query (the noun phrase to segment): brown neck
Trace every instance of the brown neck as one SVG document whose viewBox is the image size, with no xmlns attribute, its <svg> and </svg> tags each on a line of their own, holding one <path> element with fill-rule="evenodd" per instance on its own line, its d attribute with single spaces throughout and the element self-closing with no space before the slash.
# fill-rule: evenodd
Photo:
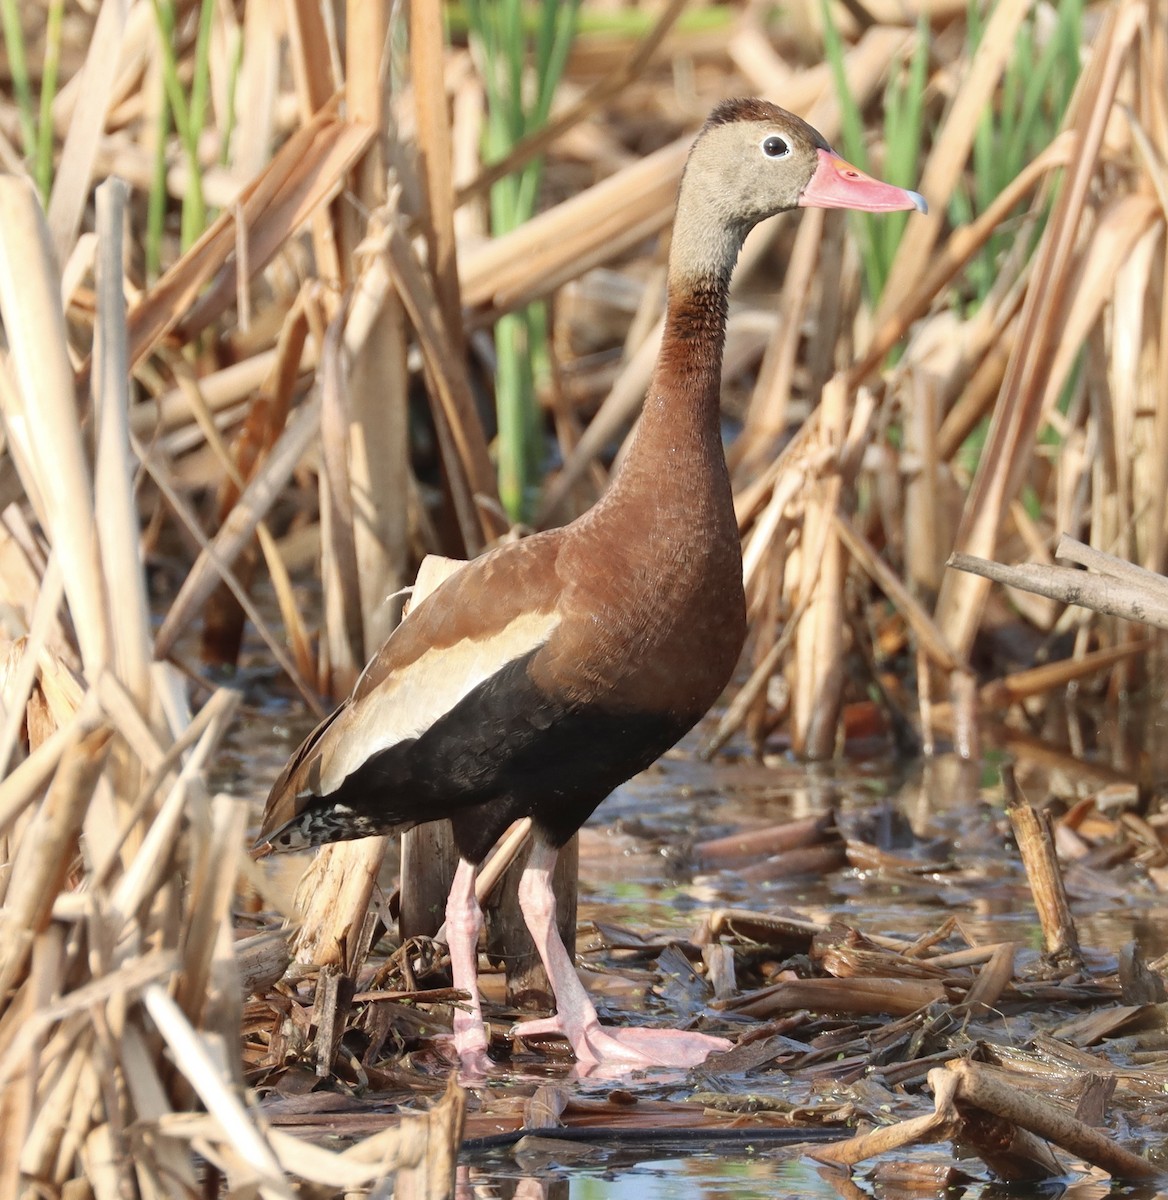
<svg viewBox="0 0 1168 1200">
<path fill-rule="evenodd" d="M 660 697 L 677 689 L 651 670 L 639 695 L 647 706 L 673 703 L 691 719 L 710 705 L 729 677 L 741 647 L 745 618 L 739 538 L 730 481 L 720 434 L 720 378 L 728 292 L 724 278 L 684 284 L 671 278 L 663 343 L 636 433 L 610 488 L 588 514 L 573 525 L 576 596 L 593 589 L 595 607 L 607 613 L 617 598 L 627 611 L 635 613 L 636 637 L 622 653 L 632 663 L 650 647 L 669 646 L 670 679 L 685 677 L 690 682 L 667 703 Z"/>
<path fill-rule="evenodd" d="M 650 427 L 656 437 L 671 441 L 671 430 L 692 435 L 695 428 L 706 436 L 717 436 L 719 422 L 721 370 L 727 310 L 728 278 L 707 277 L 694 280 L 671 280 L 661 350 L 645 401 L 642 424 Z"/>
<path fill-rule="evenodd" d="M 646 396 L 639 426 L 610 492 L 622 492 L 631 484 L 657 490 L 674 474 L 690 490 L 709 485 L 707 477 L 692 472 L 713 469 L 717 475 L 725 475 L 720 433 L 720 380 L 725 331 L 729 271 L 723 279 L 714 274 L 694 279 L 671 277 L 662 345 Z"/>
</svg>

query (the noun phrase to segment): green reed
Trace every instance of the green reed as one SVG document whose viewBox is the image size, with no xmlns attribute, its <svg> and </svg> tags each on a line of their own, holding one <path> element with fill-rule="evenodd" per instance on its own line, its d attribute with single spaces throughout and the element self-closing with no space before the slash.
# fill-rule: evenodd
<svg viewBox="0 0 1168 1200">
<path fill-rule="evenodd" d="M 1003 74 L 996 103 L 985 111 L 975 134 L 970 170 L 950 201 L 950 216 L 955 224 L 967 223 L 983 211 L 1040 151 L 1050 144 L 1061 128 L 1079 73 L 1081 61 L 1083 0 L 1057 0 L 1052 6 L 1036 11 L 1021 25 L 1012 55 Z M 996 279 L 1001 260 L 1017 234 L 1009 224 L 996 232 L 969 267 L 970 299 L 974 306 L 986 295 Z M 970 0 L 967 23 L 968 55 L 972 55 L 981 43 L 988 17 Z M 1027 234 L 1034 246 L 1043 223 L 1035 221 Z"/>
<path fill-rule="evenodd" d="M 841 107 L 841 143 L 844 156 L 865 172 L 876 173 L 889 182 L 905 188 L 917 188 L 925 126 L 925 96 L 928 66 L 928 25 L 922 18 L 918 25 L 914 47 L 908 59 L 892 71 L 884 93 L 883 124 L 884 161 L 877 173 L 873 170 L 868 153 L 864 118 L 848 83 L 844 47 L 826 0 L 823 4 L 825 50 Z M 860 251 L 865 294 L 873 306 L 879 300 L 907 223 L 907 213 L 879 214 L 851 213 Z"/>
<path fill-rule="evenodd" d="M 465 9 L 472 44 L 482 72 L 488 103 L 484 151 L 487 162 L 499 161 L 524 137 L 545 123 L 575 35 L 579 0 L 542 0 L 532 8 L 517 0 L 469 0 Z M 500 318 L 495 327 L 497 363 L 496 402 L 498 426 L 497 463 L 500 497 L 511 520 L 522 521 L 528 515 L 541 474 L 543 454 L 543 426 L 537 396 L 537 380 L 547 369 L 547 313 L 541 302 Z M 497 237 L 516 228 L 534 216 L 544 164 L 539 157 L 492 186 L 489 201 L 492 231 Z"/>
<path fill-rule="evenodd" d="M 52 108 L 57 92 L 64 9 L 64 0 L 50 0 L 46 10 L 45 43 L 39 98 L 34 99 L 20 14 L 20 6 L 17 0 L 0 0 L 0 20 L 12 79 L 24 154 L 31 165 L 32 175 L 43 204 L 47 205 L 52 185 L 54 137 Z"/>
</svg>

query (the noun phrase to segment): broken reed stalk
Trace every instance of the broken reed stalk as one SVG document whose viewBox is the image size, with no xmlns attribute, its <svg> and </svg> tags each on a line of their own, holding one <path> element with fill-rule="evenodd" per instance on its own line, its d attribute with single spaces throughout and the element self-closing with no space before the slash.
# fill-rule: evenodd
<svg viewBox="0 0 1168 1200">
<path fill-rule="evenodd" d="M 1090 575 L 1080 570 L 1039 564 L 1023 564 L 1009 566 L 968 554 L 953 553 L 946 564 L 957 570 L 971 573 L 1004 585 L 1090 609 L 1100 613 L 1142 622 L 1168 630 L 1168 601 L 1144 588 Z"/>
<path fill-rule="evenodd" d="M 13 175 L 0 177 L 0 301 L 9 348 L 7 367 L 12 384 L 2 390 L 8 444 L 28 495 L 61 563 L 65 589 L 86 670 L 94 677 L 108 659 L 108 629 L 104 590 L 94 534 L 96 527 L 91 475 L 75 413 L 76 400 L 57 274 L 47 229 L 32 184 Z M 40 474 L 49 462 L 55 466 L 53 487 Z"/>
<path fill-rule="evenodd" d="M 968 1105 L 993 1114 L 1064 1149 L 1069 1153 L 1105 1170 L 1116 1180 L 1145 1181 L 1163 1180 L 1164 1173 L 1146 1159 L 1125 1149 L 1101 1131 L 1080 1121 L 1055 1103 L 1029 1089 L 1012 1086 L 1003 1072 L 964 1059 L 946 1065 L 943 1072 L 956 1076 L 957 1084 L 954 1100 L 959 1110 Z"/>
<path fill-rule="evenodd" d="M 390 841 L 389 837 L 375 837 L 326 845 L 318 851 L 297 888 L 296 905 L 300 920 L 292 947 L 296 962 L 320 967 L 338 965 L 354 973 L 361 964 L 358 960 L 362 945 L 361 935 L 372 897 Z"/>
<path fill-rule="evenodd" d="M 813 556 L 804 552 L 799 592 L 808 598 L 808 609 L 799 623 L 795 643 L 796 674 L 792 699 L 792 742 L 795 752 L 814 761 L 830 758 L 834 753 L 843 698 L 846 559 L 834 521 L 845 483 L 842 460 L 847 413 L 847 395 L 841 379 L 835 378 L 821 396 L 817 441 L 825 460 L 820 471 L 814 473 L 804 504 L 803 546 L 822 545 L 822 552 Z"/>
<path fill-rule="evenodd" d="M 1161 629 L 1168 629 L 1168 578 L 1094 549 L 1063 535 L 1056 551 L 1057 556 L 1079 562 L 1090 570 L 1031 563 L 1008 566 L 967 554 L 956 553 L 950 556 L 948 565 L 1006 585 L 1105 614 L 1119 617 Z"/>
<path fill-rule="evenodd" d="M 253 479 L 287 425 L 302 361 L 308 342 L 308 319 L 305 310 L 306 287 L 302 287 L 281 325 L 276 348 L 270 353 L 271 363 L 259 381 L 241 427 L 231 446 L 216 499 L 219 529 L 228 521 L 247 484 Z M 256 525 L 259 546 L 270 574 L 294 659 L 301 674 L 310 679 L 314 674 L 306 629 L 293 593 L 287 566 L 265 521 Z M 201 649 L 205 662 L 237 663 L 243 642 L 245 614 L 225 583 L 218 584 L 204 608 Z M 256 547 L 245 548 L 237 574 L 245 585 L 250 583 L 257 560 Z M 204 388 L 199 390 L 198 407 L 191 400 L 197 421 L 212 425 Z"/>
<path fill-rule="evenodd" d="M 869 978 L 851 977 L 789 980 L 773 984 L 758 991 L 714 1006 L 759 1020 L 766 1020 L 778 1014 L 806 1009 L 815 1012 L 907 1016 L 929 1005 L 947 1000 L 946 988 L 941 982 L 889 977 Z"/>
<path fill-rule="evenodd" d="M 258 178 L 243 188 L 237 206 L 223 213 L 132 309 L 129 318 L 129 351 L 131 364 L 138 365 L 176 326 L 183 338 L 192 339 L 236 301 L 239 268 L 245 265 L 254 278 L 290 240 L 297 229 L 339 194 L 347 171 L 366 149 L 374 133 L 369 126 L 337 119 L 335 105 L 326 105 L 290 136 Z M 247 231 L 246 265 L 238 259 L 238 226 Z"/>
<path fill-rule="evenodd" d="M 1013 978 L 1016 952 L 1018 948 L 1017 943 L 1003 942 L 994 947 L 991 957 L 985 962 L 974 983 L 967 993 L 964 1003 L 968 1012 L 975 1018 L 985 1016 L 993 1011 L 1003 991 Z"/>
<path fill-rule="evenodd" d="M 94 371 L 95 407 L 99 424 L 94 481 L 96 516 L 104 579 L 110 584 L 110 611 L 118 616 L 109 623 L 116 674 L 141 712 L 150 720 L 150 618 L 134 491 L 135 462 L 131 451 L 128 418 L 130 408 L 124 279 L 123 230 L 129 191 L 123 182 L 111 178 L 96 189 L 96 215 L 99 249 L 95 265 L 97 280 L 97 314 Z"/>
<path fill-rule="evenodd" d="M 461 542 L 459 549 L 469 555 L 479 552 L 487 543 L 507 532 L 508 524 L 497 512 L 497 487 L 486 439 L 477 411 L 467 361 L 451 353 L 451 345 L 462 341 L 464 333 L 460 322 L 451 327 L 429 276 L 419 261 L 398 214 L 388 214 L 384 229 L 372 233 L 366 244 L 377 253 L 369 267 L 369 276 L 379 269 L 396 290 L 418 341 L 431 400 L 431 411 L 444 469 L 443 480 Z"/>
<path fill-rule="evenodd" d="M 364 630 L 364 610 L 360 588 L 351 586 L 358 577 L 356 538 L 356 479 L 352 478 L 351 439 L 355 422 L 350 403 L 349 375 L 350 359 L 341 349 L 347 304 L 333 312 L 325 334 L 318 377 L 321 403 L 320 433 L 321 469 L 318 483 L 321 536 L 321 570 L 324 624 L 321 641 L 323 651 L 320 684 L 336 700 L 349 693 L 367 660 Z"/>
<path fill-rule="evenodd" d="M 840 1166 L 851 1167 L 867 1159 L 899 1149 L 904 1146 L 943 1140 L 952 1137 L 960 1123 L 952 1103 L 952 1096 L 956 1089 L 956 1080 L 946 1081 L 942 1076 L 935 1087 L 934 1111 L 924 1116 L 909 1119 L 850 1138 L 829 1146 L 812 1150 L 811 1156 L 820 1161 Z"/>
<path fill-rule="evenodd" d="M 75 82 L 84 102 L 74 105 L 57 166 L 47 211 L 47 223 L 57 262 L 67 261 L 77 239 L 94 173 L 94 168 L 120 60 L 120 50 L 126 31 L 129 9 L 115 4 L 107 14 L 103 6 L 94 25 L 84 64 Z"/>
<path fill-rule="evenodd" d="M 1046 955 L 1058 965 L 1074 970 L 1082 969 L 1082 960 L 1078 939 L 1054 845 L 1049 814 L 1035 810 L 1021 795 L 1015 781 L 1012 764 L 1006 763 L 1000 769 L 1006 800 L 1006 810 L 1013 829 L 1042 928 Z"/>
<path fill-rule="evenodd" d="M 1066 1173 L 1047 1143 L 1052 1143 L 1071 1155 L 1099 1167 L 1118 1181 L 1148 1182 L 1161 1181 L 1164 1173 L 1144 1158 L 1124 1148 L 1105 1133 L 1081 1121 L 1054 1102 L 1012 1082 L 1008 1073 L 966 1060 L 957 1060 L 929 1071 L 928 1082 L 934 1093 L 934 1113 L 902 1121 L 811 1152 L 819 1161 L 850 1167 L 873 1157 L 916 1144 L 958 1139 L 976 1151 L 1004 1182 L 1023 1183 L 1056 1178 Z"/>
</svg>

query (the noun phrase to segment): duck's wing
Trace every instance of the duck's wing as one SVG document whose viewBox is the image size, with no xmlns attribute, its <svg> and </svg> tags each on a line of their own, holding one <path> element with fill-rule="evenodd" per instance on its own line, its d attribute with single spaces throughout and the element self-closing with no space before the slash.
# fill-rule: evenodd
<svg viewBox="0 0 1168 1200">
<path fill-rule="evenodd" d="M 504 545 L 460 568 L 411 611 L 367 666 L 350 697 L 309 735 L 288 762 L 270 791 L 257 845 L 303 843 L 294 833 L 313 804 L 337 791 L 357 769 L 401 743 L 418 739 L 471 693 L 544 645 L 561 623 L 563 584 L 557 571 L 561 531 L 553 531 Z"/>
</svg>

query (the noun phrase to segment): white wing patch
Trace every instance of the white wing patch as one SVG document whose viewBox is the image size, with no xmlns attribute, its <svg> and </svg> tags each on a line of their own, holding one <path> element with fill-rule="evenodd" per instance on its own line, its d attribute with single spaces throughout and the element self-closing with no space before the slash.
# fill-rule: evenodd
<svg viewBox="0 0 1168 1200">
<path fill-rule="evenodd" d="M 419 736 L 478 686 L 513 661 L 545 643 L 559 623 L 559 615 L 554 611 L 521 614 L 499 631 L 487 637 L 468 638 L 452 646 L 431 648 L 402 670 L 388 675 L 372 692 L 356 703 L 336 726 L 334 744 L 321 756 L 320 793 L 325 796 L 338 789 L 346 777 L 370 758 L 404 740 Z"/>
</svg>

